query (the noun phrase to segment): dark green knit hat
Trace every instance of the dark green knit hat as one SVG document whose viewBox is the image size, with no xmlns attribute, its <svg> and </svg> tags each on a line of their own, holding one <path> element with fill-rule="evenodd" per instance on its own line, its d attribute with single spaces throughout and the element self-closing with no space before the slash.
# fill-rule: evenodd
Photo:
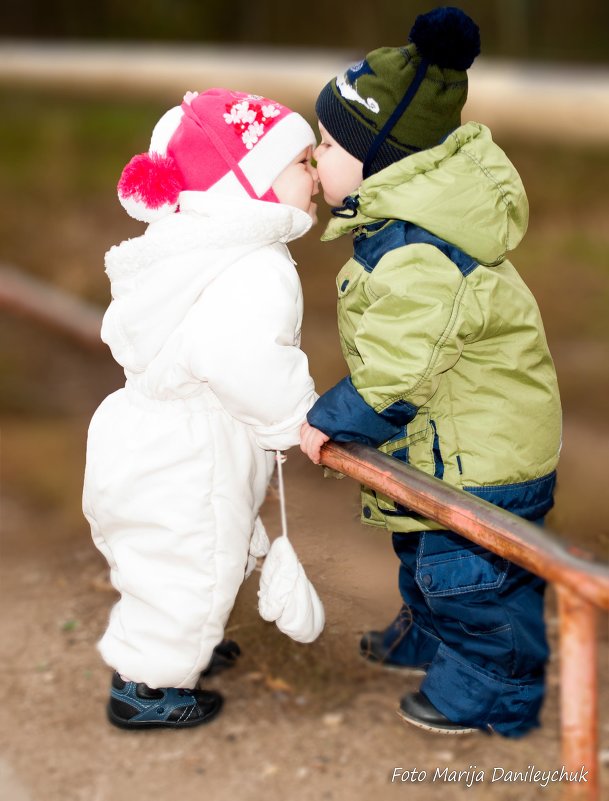
<svg viewBox="0 0 609 801">
<path fill-rule="evenodd" d="M 437 145 L 453 130 L 461 124 L 461 111 L 467 98 L 468 80 L 466 71 L 480 52 L 480 39 L 478 26 L 459 8 L 441 7 L 417 17 L 409 35 L 409 44 L 401 47 L 383 47 L 370 52 L 366 58 L 326 85 L 318 97 L 316 110 L 319 120 L 337 142 L 352 155 L 364 163 L 364 178 L 411 154 Z"/>
</svg>

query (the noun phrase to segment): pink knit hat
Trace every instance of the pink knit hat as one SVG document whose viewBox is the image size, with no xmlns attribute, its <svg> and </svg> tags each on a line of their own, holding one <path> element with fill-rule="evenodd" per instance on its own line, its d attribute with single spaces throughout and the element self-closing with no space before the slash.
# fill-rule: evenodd
<svg viewBox="0 0 609 801">
<path fill-rule="evenodd" d="M 234 197 L 246 197 L 273 202 L 279 202 L 271 187 L 276 178 L 302 150 L 317 143 L 310 125 L 298 114 L 277 102 L 258 96 L 214 87 L 202 93 L 187 93 L 182 104 L 169 110 L 159 121 L 153 131 L 149 152 L 135 156 L 125 167 L 118 184 L 119 200 L 130 216 L 147 223 L 178 210 L 180 192 L 184 190 L 207 191 Z"/>
</svg>

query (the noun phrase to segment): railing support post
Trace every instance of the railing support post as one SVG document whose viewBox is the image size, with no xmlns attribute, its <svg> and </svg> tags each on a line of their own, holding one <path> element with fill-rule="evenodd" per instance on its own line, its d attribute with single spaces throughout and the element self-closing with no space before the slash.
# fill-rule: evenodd
<svg viewBox="0 0 609 801">
<path fill-rule="evenodd" d="M 564 798 L 569 801 L 599 801 L 598 719 L 597 644 L 597 611 L 594 605 L 574 594 L 572 590 L 560 585 L 556 586 L 559 605 L 560 644 L 559 648 L 562 762 L 566 770 L 573 773 L 580 771 L 583 765 L 587 772 L 587 781 L 570 782 L 565 785 Z"/>
</svg>

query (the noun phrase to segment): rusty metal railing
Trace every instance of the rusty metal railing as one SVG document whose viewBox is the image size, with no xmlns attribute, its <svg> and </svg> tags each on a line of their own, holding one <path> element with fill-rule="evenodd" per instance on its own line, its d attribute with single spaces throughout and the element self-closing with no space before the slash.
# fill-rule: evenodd
<svg viewBox="0 0 609 801">
<path fill-rule="evenodd" d="M 561 733 L 562 760 L 566 770 L 575 773 L 584 765 L 588 772 L 587 782 L 565 784 L 565 798 L 600 801 L 598 742 L 598 639 L 597 635 L 598 609 L 609 610 L 609 566 L 597 563 L 563 545 L 548 531 L 406 464 L 401 463 L 371 447 L 357 443 L 340 444 L 328 442 L 321 451 L 322 464 L 352 478 L 499 555 L 533 572 L 556 586 L 559 605 Z"/>
<path fill-rule="evenodd" d="M 609 610 L 609 566 L 597 563 L 575 548 L 563 545 L 552 533 L 379 452 L 373 448 L 355 443 L 340 444 L 329 442 L 322 449 L 322 464 L 360 482 L 542 577 L 555 585 L 558 594 L 562 762 L 567 770 L 574 773 L 584 765 L 588 771 L 588 782 L 565 784 L 565 797 L 570 800 L 601 801 L 598 750 L 598 643 L 597 630 L 599 610 Z M 50 328 L 95 351 L 106 350 L 98 335 L 102 316 L 98 308 L 15 269 L 0 265 L 0 307 Z"/>
<path fill-rule="evenodd" d="M 87 303 L 62 289 L 50 285 L 11 266 L 0 264 L 0 309 L 4 308 L 14 314 L 34 321 L 61 334 L 94 351 L 107 351 L 107 346 L 100 340 L 100 330 L 102 314 L 98 307 Z"/>
</svg>

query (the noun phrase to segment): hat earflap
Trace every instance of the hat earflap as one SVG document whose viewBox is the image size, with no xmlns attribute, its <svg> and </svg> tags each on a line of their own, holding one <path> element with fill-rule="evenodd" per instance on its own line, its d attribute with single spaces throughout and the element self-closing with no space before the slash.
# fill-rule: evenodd
<svg viewBox="0 0 609 801">
<path fill-rule="evenodd" d="M 123 170 L 117 187 L 119 200 L 129 215 L 137 220 L 150 223 L 176 211 L 178 204 L 178 197 L 183 188 L 183 177 L 175 161 L 169 156 L 152 152 L 135 155 Z"/>
</svg>

